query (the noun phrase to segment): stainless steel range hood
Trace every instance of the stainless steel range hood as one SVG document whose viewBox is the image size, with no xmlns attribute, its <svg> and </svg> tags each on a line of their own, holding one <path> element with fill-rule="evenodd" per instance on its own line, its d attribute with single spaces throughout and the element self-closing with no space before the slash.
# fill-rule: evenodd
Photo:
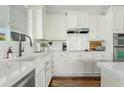
<svg viewBox="0 0 124 93">
<path fill-rule="evenodd" d="M 75 33 L 83 34 L 87 34 L 89 32 L 89 28 L 71 28 L 73 29 L 68 29 L 67 32 L 67 34 L 77 34 Z"/>
</svg>

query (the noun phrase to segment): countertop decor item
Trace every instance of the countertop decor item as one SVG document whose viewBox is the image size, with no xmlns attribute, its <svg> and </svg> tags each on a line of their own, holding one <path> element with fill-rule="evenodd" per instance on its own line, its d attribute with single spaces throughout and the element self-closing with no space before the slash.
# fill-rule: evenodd
<svg viewBox="0 0 124 93">
<path fill-rule="evenodd" d="M 52 45 L 52 41 L 51 41 L 49 42 L 48 42 L 50 46 Z"/>
<path fill-rule="evenodd" d="M 41 43 L 42 50 L 43 52 L 47 52 L 48 50 L 48 44 L 46 42 L 42 42 L 44 43 Z"/>
</svg>

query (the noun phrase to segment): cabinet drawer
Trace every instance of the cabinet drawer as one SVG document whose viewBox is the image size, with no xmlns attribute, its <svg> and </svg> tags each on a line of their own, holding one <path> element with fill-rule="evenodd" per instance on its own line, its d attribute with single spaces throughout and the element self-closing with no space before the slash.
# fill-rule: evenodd
<svg viewBox="0 0 124 93">
<path fill-rule="evenodd" d="M 75 54 L 68 54 L 67 58 L 70 58 L 75 59 L 73 58 L 85 59 L 90 58 L 91 59 L 92 58 L 92 54 L 86 53 L 82 54 L 84 53 L 79 54 L 81 53 L 77 54 L 79 53 Z"/>
<path fill-rule="evenodd" d="M 108 60 L 109 60 L 113 58 L 112 54 L 94 54 L 93 58 L 94 56 L 94 60 L 101 60 L 99 59 L 103 60 L 101 59 Z"/>
</svg>

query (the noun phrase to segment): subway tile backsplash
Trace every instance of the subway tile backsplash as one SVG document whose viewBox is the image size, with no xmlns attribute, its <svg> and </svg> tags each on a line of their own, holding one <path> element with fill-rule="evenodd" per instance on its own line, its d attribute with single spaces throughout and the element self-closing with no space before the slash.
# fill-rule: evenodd
<svg viewBox="0 0 124 93">
<path fill-rule="evenodd" d="M 19 53 L 19 42 L 14 42 L 10 41 L 12 42 L 9 42 L 5 41 L 7 42 L 1 41 L 0 44 L 0 58 L 3 59 L 1 58 L 6 58 L 8 49 L 10 46 L 13 52 L 13 57 L 18 57 Z M 27 42 L 23 42 L 22 45 L 23 48 L 24 46 L 24 51 L 22 55 L 24 55 L 22 56 L 28 55 L 32 53 L 33 53 L 33 47 L 30 47 L 30 44 Z"/>
</svg>

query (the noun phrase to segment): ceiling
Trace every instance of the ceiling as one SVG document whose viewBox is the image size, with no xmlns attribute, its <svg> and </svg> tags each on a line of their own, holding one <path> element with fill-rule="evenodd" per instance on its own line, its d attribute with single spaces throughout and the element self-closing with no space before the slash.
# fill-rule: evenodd
<svg viewBox="0 0 124 93">
<path fill-rule="evenodd" d="M 96 14 L 104 14 L 109 7 L 110 9 L 110 5 L 46 5 L 47 14 L 65 14 L 65 12 L 68 13 L 68 12 L 72 12 L 73 10 L 73 13 L 81 13 Z"/>
</svg>

